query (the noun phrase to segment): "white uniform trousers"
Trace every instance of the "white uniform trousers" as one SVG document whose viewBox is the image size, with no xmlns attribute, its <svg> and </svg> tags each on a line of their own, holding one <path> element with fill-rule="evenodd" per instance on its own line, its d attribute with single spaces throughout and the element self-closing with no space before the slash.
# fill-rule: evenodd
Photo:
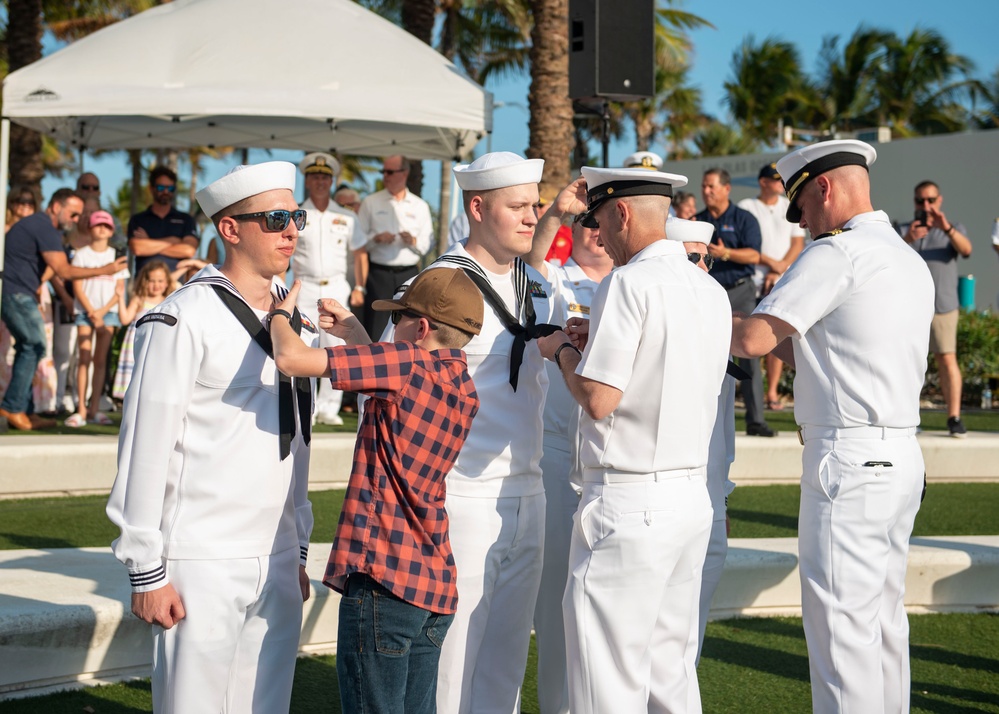
<svg viewBox="0 0 999 714">
<path fill-rule="evenodd" d="M 299 547 L 269 556 L 232 560 L 168 560 L 166 566 L 169 579 L 179 594 L 187 616 L 168 631 L 153 625 L 153 667 L 152 688 L 154 711 L 158 714 L 206 714 L 233 713 L 278 714 L 288 712 L 302 620 L 302 600 L 299 582 Z"/>
<path fill-rule="evenodd" d="M 439 714 L 493 713 L 511 714 L 519 711 L 520 690 L 527 662 L 531 627 L 542 567 L 545 503 L 544 494 L 524 497 L 488 498 L 463 497 L 448 493 L 446 497 L 450 538 L 457 570 L 458 609 L 442 646 L 439 667 L 437 705 Z"/>
<path fill-rule="evenodd" d="M 332 298 L 349 308 L 350 286 L 344 276 L 329 278 L 323 286 L 316 278 L 301 278 L 302 285 L 297 304 L 298 309 L 315 324 L 319 332 L 319 346 L 325 348 L 346 344 L 339 338 L 331 335 L 318 328 L 318 315 L 317 300 L 321 298 Z M 315 413 L 318 418 L 335 416 L 340 412 L 343 391 L 333 389 L 329 379 L 320 379 L 315 406 Z"/>
<path fill-rule="evenodd" d="M 701 712 L 695 665 L 701 573 L 711 527 L 712 513 L 703 467 L 676 478 L 676 472 L 660 472 L 661 480 L 606 484 L 589 482 L 591 472 L 586 473 L 582 498 L 574 523 L 570 554 L 569 577 L 564 601 L 570 700 L 572 714 L 660 712 Z"/>
<path fill-rule="evenodd" d="M 699 605 L 697 652 L 696 662 L 699 663 L 712 600 L 723 573 L 728 547 L 728 539 L 724 511 L 720 520 L 716 518 L 712 523 L 707 551 L 702 569 Z"/>
<path fill-rule="evenodd" d="M 805 427 L 799 525 L 799 568 L 802 587 L 802 612 L 809 657 L 813 710 L 818 713 L 871 714 L 909 712 L 910 690 L 907 617 L 903 605 L 904 585 L 909 539 L 919 505 L 924 473 L 924 461 L 915 437 L 887 438 L 808 438 L 809 427 Z M 891 466 L 863 466 L 869 462 L 889 462 Z"/>
<path fill-rule="evenodd" d="M 540 714 L 565 714 L 569 713 L 565 639 L 562 604 L 566 586 L 573 517 L 579 504 L 579 496 L 569 483 L 572 461 L 571 452 L 548 441 L 547 434 L 541 463 L 546 501 L 543 569 L 534 617 L 538 664 L 537 669 L 537 686 Z"/>
</svg>

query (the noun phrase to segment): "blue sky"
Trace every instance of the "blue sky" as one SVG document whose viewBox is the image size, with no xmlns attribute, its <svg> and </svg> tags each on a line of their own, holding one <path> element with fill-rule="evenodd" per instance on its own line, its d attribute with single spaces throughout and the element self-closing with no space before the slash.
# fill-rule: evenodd
<svg viewBox="0 0 999 714">
<path fill-rule="evenodd" d="M 917 27 L 936 28 L 949 42 L 954 50 L 971 58 L 976 64 L 976 76 L 986 80 L 999 66 L 999 45 L 996 28 L 999 23 L 999 0 L 951 0 L 947 3 L 924 0 L 841 0 L 836 4 L 812 2 L 767 5 L 739 0 L 716 0 L 709 2 L 686 1 L 680 6 L 709 20 L 716 27 L 691 32 L 694 47 L 691 83 L 701 88 L 704 111 L 726 119 L 723 84 L 730 76 L 731 56 L 749 34 L 758 41 L 770 36 L 796 44 L 806 71 L 815 71 L 822 39 L 835 33 L 845 42 L 860 24 L 887 29 L 904 36 Z M 509 75 L 486 84 L 496 101 L 504 104 L 495 111 L 491 149 L 524 153 L 529 141 L 527 103 L 528 77 Z M 100 176 L 106 200 L 128 175 L 123 154 L 99 159 L 87 157 L 85 166 Z M 435 207 L 438 201 L 440 168 L 438 162 L 425 162 L 424 197 Z M 212 162 L 198 180 L 202 186 L 222 175 L 237 162 L 235 158 L 227 162 Z M 611 144 L 610 161 L 613 166 L 634 150 L 632 136 Z M 281 158 L 298 162 L 300 153 L 250 151 L 250 162 Z M 46 196 L 60 186 L 73 181 L 48 178 L 42 185 Z M 476 148 L 476 155 L 486 152 L 485 139 Z M 591 148 L 591 155 L 599 155 L 599 146 Z M 661 153 L 661 145 L 652 147 Z"/>
</svg>

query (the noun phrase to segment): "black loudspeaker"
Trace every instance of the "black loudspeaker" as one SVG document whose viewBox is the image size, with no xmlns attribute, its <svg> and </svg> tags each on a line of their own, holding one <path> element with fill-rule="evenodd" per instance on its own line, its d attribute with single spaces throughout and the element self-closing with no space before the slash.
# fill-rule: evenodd
<svg viewBox="0 0 999 714">
<path fill-rule="evenodd" d="M 630 101 L 648 98 L 654 96 L 654 0 L 570 0 L 569 11 L 569 93 L 571 98 L 581 99 L 598 97 L 620 101 Z"/>
</svg>

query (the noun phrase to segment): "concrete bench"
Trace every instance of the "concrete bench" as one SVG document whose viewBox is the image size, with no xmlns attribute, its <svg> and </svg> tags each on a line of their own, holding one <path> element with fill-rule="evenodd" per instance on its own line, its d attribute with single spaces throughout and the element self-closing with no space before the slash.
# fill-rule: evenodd
<svg viewBox="0 0 999 714">
<path fill-rule="evenodd" d="M 116 473 L 117 438 L 112 436 L 59 435 L 55 436 L 26 436 L 10 435 L 0 440 L 0 498 L 24 498 L 42 496 L 97 494 L 109 492 Z M 926 464 L 928 479 L 932 482 L 997 481 L 999 476 L 999 434 L 972 432 L 967 439 L 952 439 L 944 432 L 926 432 L 919 437 Z M 773 438 L 736 436 L 736 460 L 732 467 L 730 478 L 739 485 L 758 485 L 774 483 L 798 484 L 801 471 L 801 446 L 792 431 Z M 312 466 L 310 470 L 310 490 L 319 490 L 345 487 L 350 471 L 355 437 L 351 434 L 316 434 L 312 446 Z"/>
<path fill-rule="evenodd" d="M 105 548 L 0 551 L 0 699 L 36 694 L 82 683 L 95 683 L 149 675 L 151 658 L 150 628 L 129 613 L 130 593 L 124 569 Z M 999 536 L 983 537 L 941 537 L 913 539 L 908 568 L 906 602 L 910 613 L 999 610 Z M 732 539 L 722 581 L 715 596 L 711 617 L 786 615 L 800 615 L 796 539 Z M 335 653 L 339 596 L 313 579 L 313 596 L 305 606 L 300 652 L 304 654 Z M 324 571 L 330 544 L 313 544 L 308 569 L 313 578 Z"/>
</svg>

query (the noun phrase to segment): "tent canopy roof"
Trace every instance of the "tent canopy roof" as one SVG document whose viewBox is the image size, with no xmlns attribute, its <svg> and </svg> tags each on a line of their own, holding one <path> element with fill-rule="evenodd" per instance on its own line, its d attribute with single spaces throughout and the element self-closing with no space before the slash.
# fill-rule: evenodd
<svg viewBox="0 0 999 714">
<path fill-rule="evenodd" d="M 466 155 L 491 126 L 491 96 L 435 51 L 395 25 L 348 0 L 176 0 L 110 26 L 7 76 L 3 89 L 3 116 L 74 146 L 87 149 L 178 148 L 221 146 L 336 151 L 340 153 L 383 156 L 398 153 L 414 158 L 453 159 Z"/>
</svg>

